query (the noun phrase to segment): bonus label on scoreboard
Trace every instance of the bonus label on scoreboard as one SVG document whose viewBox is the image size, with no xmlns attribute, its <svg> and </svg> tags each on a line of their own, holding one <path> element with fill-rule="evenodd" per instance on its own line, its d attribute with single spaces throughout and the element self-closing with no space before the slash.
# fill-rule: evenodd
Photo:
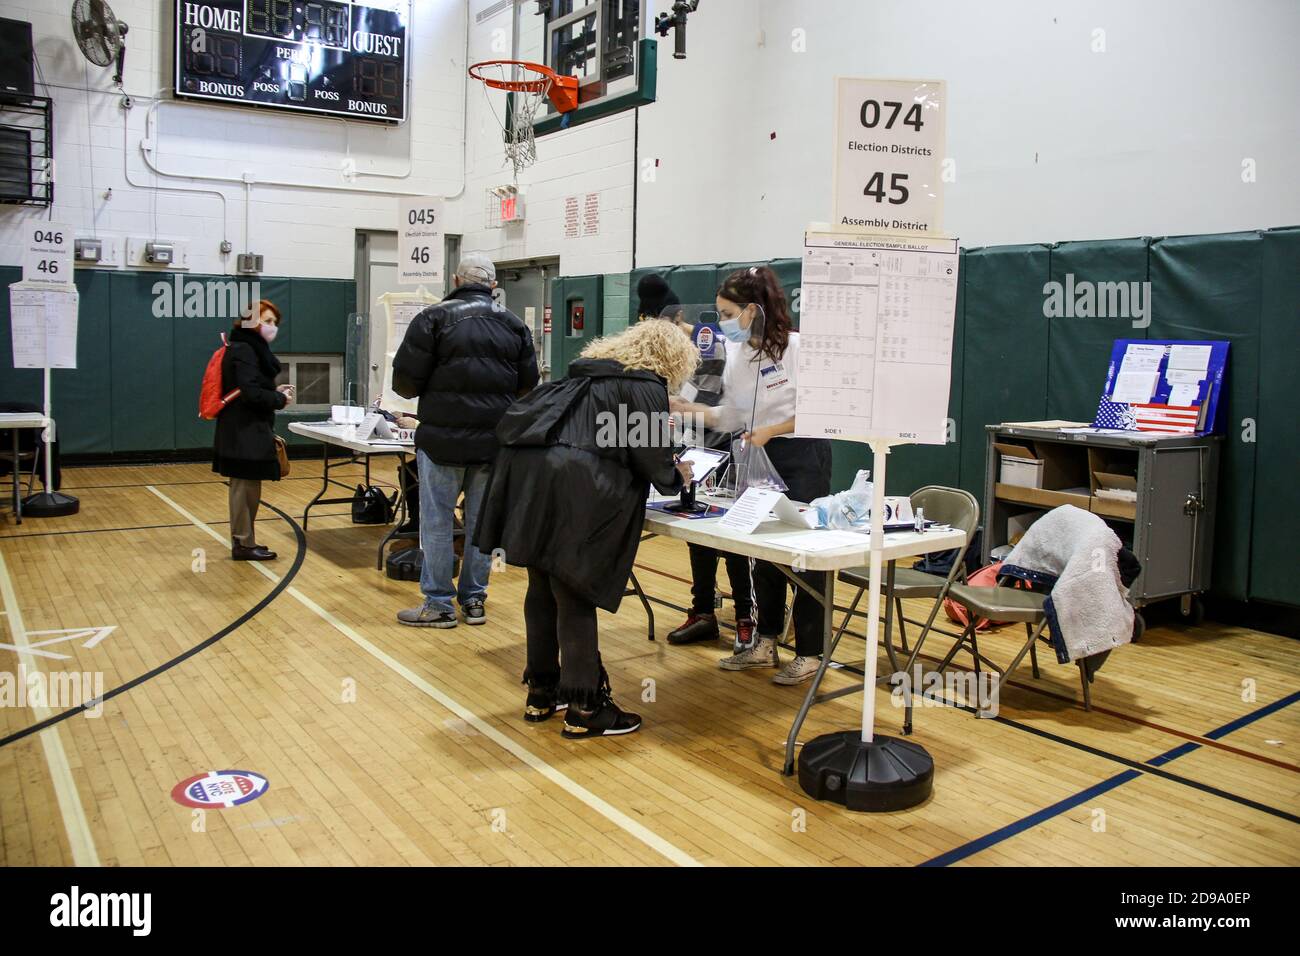
<svg viewBox="0 0 1300 956">
<path fill-rule="evenodd" d="M 405 0 L 370 0 L 366 4 L 329 0 L 176 0 L 175 94 L 179 97 L 323 113 L 354 118 L 400 121 L 406 116 L 407 6 Z"/>
</svg>

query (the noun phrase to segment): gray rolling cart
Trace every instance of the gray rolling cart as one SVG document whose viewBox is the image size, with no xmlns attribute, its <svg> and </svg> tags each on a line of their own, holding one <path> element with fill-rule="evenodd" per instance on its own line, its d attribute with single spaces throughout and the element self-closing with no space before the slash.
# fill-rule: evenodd
<svg viewBox="0 0 1300 956">
<path fill-rule="evenodd" d="M 1204 614 L 1200 594 L 1209 587 L 1221 437 L 1211 435 L 1167 436 L 1074 433 L 1055 428 L 1008 425 L 986 426 L 987 438 L 983 559 L 987 565 L 992 549 L 1007 542 L 1042 513 L 1067 503 L 1100 515 L 1140 561 L 1143 571 L 1130 588 L 1130 599 L 1136 608 L 1164 599 L 1179 598 L 1181 614 L 1191 623 L 1199 623 Z M 1125 500 L 1108 493 L 1112 488 L 1135 493 L 1136 500 Z"/>
</svg>

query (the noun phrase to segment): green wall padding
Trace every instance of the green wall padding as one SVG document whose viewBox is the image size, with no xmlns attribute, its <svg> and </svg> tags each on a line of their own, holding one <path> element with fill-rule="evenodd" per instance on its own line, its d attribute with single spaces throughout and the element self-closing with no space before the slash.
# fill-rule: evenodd
<svg viewBox="0 0 1300 956">
<path fill-rule="evenodd" d="M 1300 605 L 1300 585 L 1296 573 L 1296 542 L 1300 540 L 1300 510 L 1296 488 L 1296 466 L 1300 458 L 1300 416 L 1296 412 L 1294 396 L 1297 372 L 1300 367 L 1300 227 L 1267 231 L 1262 234 L 1259 406 L 1256 434 L 1249 591 L 1250 598 Z M 1228 433 L 1230 442 L 1241 435 L 1240 427 Z M 1230 353 L 1229 369 L 1235 360 Z"/>
<path fill-rule="evenodd" d="M 230 281 L 236 277 L 197 274 L 77 269 L 74 277 L 81 296 L 78 336 L 78 369 L 52 371 L 53 409 L 64 454 L 103 454 L 196 449 L 211 446 L 213 425 L 197 417 L 197 396 L 202 373 L 219 340 L 218 333 L 231 327 L 228 318 L 198 319 L 182 317 L 157 319 L 153 314 L 154 285 L 181 277 L 187 282 Z M 286 319 L 274 348 L 279 353 L 343 354 L 345 345 L 347 315 L 355 308 L 355 283 L 351 280 L 273 277 L 260 279 L 260 295 L 279 305 Z M 41 371 L 13 368 L 7 295 L 0 302 L 0 400 L 42 402 Z M 21 280 L 21 268 L 0 267 L 0 283 L 6 284 Z M 284 421 L 319 418 L 319 412 L 282 415 Z"/>
<path fill-rule="evenodd" d="M 802 260 L 798 258 L 781 259 L 773 260 L 768 264 L 776 274 L 781 284 L 791 311 L 791 315 L 796 329 L 798 329 L 800 305 L 798 291 L 801 285 Z"/>
<path fill-rule="evenodd" d="M 678 266 L 665 277 L 682 304 L 711 304 L 715 302 L 719 285 L 722 277 L 717 266 L 709 264 Z"/>
<path fill-rule="evenodd" d="M 13 364 L 12 339 L 10 323 L 9 297 L 6 291 L 0 298 L 0 384 L 0 400 L 7 401 L 40 404 L 43 400 L 43 371 L 35 369 L 14 369 Z M 22 280 L 22 268 L 16 267 L 0 266 L 0 281 L 6 286 Z"/>
<path fill-rule="evenodd" d="M 603 275 L 571 276 L 557 278 L 552 287 L 553 320 L 551 345 L 552 351 L 552 379 L 557 380 L 566 376 L 568 367 L 589 341 L 603 335 Z M 568 335 L 570 304 L 582 300 L 584 311 L 583 329 L 579 335 Z"/>
<path fill-rule="evenodd" d="M 1075 312 L 1048 319 L 1049 341 L 1046 418 L 1092 422 L 1105 380 L 1114 341 L 1121 338 L 1138 339 L 1147 337 L 1147 329 L 1134 326 L 1134 318 L 1124 316 L 1100 318 L 1079 315 L 1078 295 L 1083 283 L 1094 284 L 1086 287 L 1095 291 L 1098 282 L 1137 283 L 1140 291 L 1148 278 L 1148 239 L 1129 239 L 1060 243 L 1051 249 L 1051 280 L 1061 285 L 1063 298 L 1071 275 L 1076 299 Z M 1135 308 L 1130 299 L 1129 310 Z"/>
<path fill-rule="evenodd" d="M 157 319 L 152 313 L 152 284 L 164 277 L 150 276 L 146 282 L 133 273 L 111 273 L 109 304 L 111 357 L 112 451 L 157 451 L 175 449 L 174 339 L 176 327 L 186 319 Z M 81 312 L 95 307 L 94 303 L 82 302 Z"/>
<path fill-rule="evenodd" d="M 1153 339 L 1227 339 L 1231 342 L 1224 384 L 1217 413 L 1217 429 L 1224 434 L 1215 535 L 1212 591 L 1219 597 L 1245 599 L 1248 593 L 1251 527 L 1255 478 L 1255 443 L 1242 441 L 1242 420 L 1257 419 L 1260 364 L 1261 271 L 1262 240 L 1257 232 L 1208 236 L 1171 237 L 1152 241 L 1150 263 L 1154 316 L 1146 337 Z"/>
<path fill-rule="evenodd" d="M 960 445 L 959 485 L 983 501 L 985 469 L 985 425 L 1008 421 L 1041 420 L 1045 417 L 1048 369 L 1048 323 L 1043 314 L 1043 287 L 1050 275 L 1050 250 L 1044 244 L 969 249 L 961 261 L 964 280 L 964 350 L 961 418 L 957 421 Z"/>
<path fill-rule="evenodd" d="M 94 453 L 111 447 L 112 426 L 110 317 L 109 301 L 111 282 L 110 273 L 83 270 L 75 273 L 74 281 L 79 293 L 77 370 L 52 370 L 52 409 L 62 454 Z"/>
</svg>

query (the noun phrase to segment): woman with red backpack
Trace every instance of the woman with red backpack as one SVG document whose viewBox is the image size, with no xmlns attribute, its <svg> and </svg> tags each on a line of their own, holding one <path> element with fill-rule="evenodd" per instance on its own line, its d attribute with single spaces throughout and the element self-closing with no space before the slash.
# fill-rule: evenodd
<svg viewBox="0 0 1300 956">
<path fill-rule="evenodd" d="M 293 400 L 293 386 L 275 384 L 282 367 L 269 348 L 281 323 L 281 312 L 271 301 L 259 300 L 233 327 L 222 360 L 222 393 L 229 399 L 217 416 L 213 471 L 229 479 L 229 508 L 233 560 L 273 561 L 278 555 L 257 543 L 255 523 L 263 480 L 280 480 L 281 473 L 274 432 L 274 413 Z"/>
</svg>

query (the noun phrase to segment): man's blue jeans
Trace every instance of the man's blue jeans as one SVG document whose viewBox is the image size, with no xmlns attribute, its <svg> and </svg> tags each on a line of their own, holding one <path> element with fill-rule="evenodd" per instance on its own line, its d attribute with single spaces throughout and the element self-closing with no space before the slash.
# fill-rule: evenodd
<svg viewBox="0 0 1300 956">
<path fill-rule="evenodd" d="M 490 470 L 490 464 L 477 464 L 460 467 L 436 464 L 422 451 L 417 451 L 417 463 L 420 485 L 420 544 L 423 554 L 420 585 L 427 603 L 438 611 L 454 613 L 453 598 L 457 599 L 462 607 L 471 602 L 483 602 L 486 596 L 492 558 L 479 552 L 472 543 L 480 506 Z M 465 533 L 463 555 L 458 587 L 453 588 L 453 510 L 462 491 L 464 495 Z"/>
</svg>

